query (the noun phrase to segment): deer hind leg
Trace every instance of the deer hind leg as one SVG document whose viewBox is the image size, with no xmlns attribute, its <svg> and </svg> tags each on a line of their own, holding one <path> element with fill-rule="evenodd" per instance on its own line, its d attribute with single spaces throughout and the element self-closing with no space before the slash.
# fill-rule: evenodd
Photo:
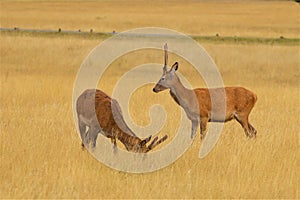
<svg viewBox="0 0 300 200">
<path fill-rule="evenodd" d="M 193 120 L 192 123 L 191 140 L 192 139 L 195 137 L 197 131 L 198 125 L 199 124 L 197 120 Z"/>
<path fill-rule="evenodd" d="M 204 117 L 200 118 L 200 136 L 201 140 L 203 140 L 206 134 L 208 119 L 207 117 Z"/>
<path fill-rule="evenodd" d="M 80 135 L 82 142 L 81 147 L 82 145 L 82 150 L 84 150 L 84 148 L 87 144 L 87 139 L 86 135 L 87 137 L 86 125 L 83 121 L 79 119 L 78 122 L 79 127 Z"/>
<path fill-rule="evenodd" d="M 87 135 L 88 140 L 87 138 L 88 141 L 86 142 L 90 143 L 92 149 L 94 149 L 96 146 L 96 142 L 98 135 L 99 131 L 100 131 L 97 127 L 93 126 L 91 126 L 88 131 L 88 137 Z"/>
<path fill-rule="evenodd" d="M 244 130 L 246 136 L 249 137 L 253 137 L 253 132 L 250 130 L 253 128 L 255 130 L 249 123 L 248 120 L 248 115 L 239 115 L 237 114 L 234 116 L 235 118 L 240 124 Z M 252 128 L 250 128 L 251 126 Z"/>
<path fill-rule="evenodd" d="M 252 131 L 252 135 L 255 139 L 257 132 L 253 126 L 249 123 L 248 122 L 251 133 Z"/>
</svg>

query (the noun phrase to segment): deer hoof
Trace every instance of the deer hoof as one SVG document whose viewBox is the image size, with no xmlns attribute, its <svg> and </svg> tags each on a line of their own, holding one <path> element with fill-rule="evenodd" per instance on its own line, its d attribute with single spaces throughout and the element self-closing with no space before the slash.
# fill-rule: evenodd
<svg viewBox="0 0 300 200">
<path fill-rule="evenodd" d="M 118 152 L 118 150 L 117 146 L 113 146 L 113 153 L 115 156 Z"/>
<path fill-rule="evenodd" d="M 191 134 L 191 139 L 194 139 L 196 135 L 197 134 Z"/>
<path fill-rule="evenodd" d="M 200 134 L 200 138 L 202 141 L 205 137 L 205 135 L 204 134 Z"/>
<path fill-rule="evenodd" d="M 81 144 L 81 150 L 84 151 L 85 150 L 85 146 L 82 142 Z"/>
</svg>

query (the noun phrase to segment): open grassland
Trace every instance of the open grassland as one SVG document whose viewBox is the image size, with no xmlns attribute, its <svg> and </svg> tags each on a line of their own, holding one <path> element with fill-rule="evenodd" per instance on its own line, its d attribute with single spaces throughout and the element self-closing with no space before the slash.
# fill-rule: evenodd
<svg viewBox="0 0 300 200">
<path fill-rule="evenodd" d="M 250 116 L 250 120 L 259 133 L 254 141 L 246 138 L 240 125 L 235 122 L 226 123 L 221 136 L 216 146 L 208 156 L 200 161 L 198 154 L 201 143 L 198 129 L 198 136 L 189 150 L 178 160 L 171 165 L 161 170 L 145 174 L 130 174 L 116 171 L 105 166 L 97 161 L 86 151 L 81 151 L 80 140 L 75 127 L 72 114 L 72 95 L 73 83 L 80 65 L 89 52 L 103 40 L 67 36 L 53 37 L 6 33 L 0 35 L 0 160 L 0 198 L 299 198 L 299 140 L 300 120 L 298 116 L 300 109 L 300 71 L 299 46 L 254 44 L 250 45 L 232 44 L 216 44 L 206 41 L 203 45 L 215 61 L 221 72 L 225 85 L 239 85 L 250 89 L 258 95 L 258 101 Z M 182 22 L 176 24 L 168 14 L 162 14 L 165 9 L 159 7 L 159 0 L 148 6 L 144 6 L 140 3 L 128 5 L 140 6 L 147 14 L 152 6 L 154 12 L 150 19 L 156 18 L 156 14 L 167 17 L 156 23 L 145 22 L 141 15 L 127 14 L 134 25 L 123 25 L 124 20 L 120 17 L 129 12 L 126 8 L 121 16 L 120 8 L 126 6 L 123 1 L 118 5 L 107 2 L 93 2 L 76 4 L 69 2 L 1 2 L 1 26 L 20 26 L 32 28 L 56 28 L 58 18 L 64 26 L 71 29 L 79 27 L 88 28 L 94 23 L 95 16 L 101 16 L 100 10 L 107 14 L 119 8 L 118 19 L 108 18 L 106 24 L 101 24 L 107 32 L 116 26 L 121 30 L 139 26 L 154 25 L 177 29 L 187 33 L 199 33 L 193 21 L 185 21 L 185 15 L 181 14 Z M 161 133 L 167 133 L 172 137 L 178 127 L 177 120 L 180 108 L 175 104 L 167 92 L 155 94 L 151 91 L 153 84 L 138 89 L 134 94 L 129 108 L 136 123 L 144 126 L 150 122 L 148 111 L 151 105 L 158 102 L 166 106 L 169 117 Z M 104 90 L 111 94 L 114 84 L 120 76 L 134 66 L 145 63 L 162 63 L 162 52 L 145 50 L 129 54 L 118 59 L 109 67 L 99 85 Z M 292 16 L 290 21 L 264 24 L 263 20 L 255 19 L 260 28 L 252 28 L 250 21 L 247 27 L 226 24 L 217 30 L 224 30 L 225 35 L 236 34 L 239 29 L 242 36 L 275 36 L 281 34 L 296 37 L 299 32 L 299 27 L 288 23 L 298 23 Z M 231 4 L 239 5 L 240 14 L 253 13 L 266 5 L 282 5 L 281 8 L 300 9 L 291 2 L 256 2 L 249 5 L 236 1 Z M 196 76 L 191 66 L 183 59 L 170 54 L 169 62 L 180 61 L 179 71 L 196 87 L 205 87 L 203 80 Z M 232 6 L 218 10 L 225 23 L 237 10 Z M 208 24 L 202 28 L 209 34 L 216 32 L 216 25 Z M 277 18 L 283 10 L 279 9 L 270 13 L 269 18 Z M 75 20 L 71 16 L 72 11 L 81 11 L 85 13 L 83 19 L 74 14 Z M 48 5 L 56 5 L 52 18 L 47 17 L 51 12 Z M 14 5 L 19 12 L 14 15 L 8 15 Z M 201 10 L 207 13 L 214 4 L 206 3 L 207 9 Z M 23 15 L 31 6 L 33 15 Z M 97 3 L 109 4 L 113 6 L 96 7 Z M 174 11 L 179 10 L 179 2 L 173 6 Z M 34 9 L 37 4 L 42 6 L 40 11 Z M 65 18 L 62 17 L 61 8 L 66 11 Z M 193 8 L 186 5 L 182 8 L 191 9 L 191 17 Z M 290 12 L 285 19 L 296 14 Z M 22 21 L 20 14 L 28 18 Z M 41 14 L 40 18 L 33 17 Z M 174 23 L 168 27 L 169 22 Z M 207 19 L 213 16 L 207 15 Z"/>
<path fill-rule="evenodd" d="M 173 1 L 164 1 L 156 0 L 148 2 L 146 1 L 124 1 L 18 1 L 14 2 L 8 1 L 1 1 L 0 6 L 1 10 L 0 15 L 0 26 L 10 28 L 16 27 L 23 28 L 50 29 L 76 30 L 89 31 L 91 28 L 98 32 L 124 31 L 129 29 L 152 26 L 168 28 L 183 32 L 186 34 L 207 35 L 214 35 L 218 33 L 221 36 L 227 36 L 278 37 L 283 36 L 289 38 L 299 37 L 300 11 L 299 5 L 293 1 L 189 1 L 182 2 L 177 0 Z"/>
<path fill-rule="evenodd" d="M 259 99 L 250 117 L 253 125 L 259 130 L 257 140 L 249 140 L 245 138 L 242 128 L 235 122 L 227 123 L 217 145 L 211 154 L 203 160 L 198 159 L 198 151 L 201 143 L 198 137 L 184 156 L 167 168 L 156 172 L 140 175 L 121 173 L 108 168 L 101 164 L 85 151 L 81 151 L 79 138 L 74 127 L 71 104 L 73 82 L 79 65 L 86 55 L 99 41 L 94 41 L 63 38 L 52 39 L 27 37 L 6 36 L 1 38 L 1 144 L 1 198 L 29 198 L 33 197 L 46 198 L 115 198 L 119 197 L 134 198 L 158 198 L 162 197 L 173 198 L 212 198 L 233 197 L 256 198 L 297 198 L 298 173 L 297 168 L 299 121 L 299 47 L 276 46 L 204 45 L 219 65 L 226 85 L 242 85 L 256 92 Z M 129 107 L 138 124 L 144 125 L 149 123 L 148 110 L 152 102 L 177 107 L 168 94 L 153 94 L 150 86 L 139 89 L 132 99 L 135 106 Z M 141 55 L 133 61 L 132 57 L 125 63 L 122 59 L 109 68 L 103 87 L 106 91 L 112 90 L 111 84 L 127 69 L 120 66 L 134 65 L 140 62 L 161 62 L 161 51 L 153 56 Z M 167 114 L 172 117 L 166 124 L 162 132 L 171 134 L 175 132 L 178 108 Z M 184 68 L 184 62 L 180 60 L 182 64 L 181 71 L 195 86 L 204 86 L 201 81 L 191 77 L 192 71 Z M 112 73 L 118 66 L 118 73 Z M 148 101 L 140 101 L 141 98 Z"/>
</svg>

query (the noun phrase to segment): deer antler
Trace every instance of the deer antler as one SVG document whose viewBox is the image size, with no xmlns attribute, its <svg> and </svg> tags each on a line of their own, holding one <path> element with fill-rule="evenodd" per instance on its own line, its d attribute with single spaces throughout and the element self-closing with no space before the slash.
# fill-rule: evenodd
<svg viewBox="0 0 300 200">
<path fill-rule="evenodd" d="M 158 141 L 156 143 L 152 148 L 153 148 L 158 145 L 165 141 L 168 137 L 166 134 L 164 137 L 163 137 Z"/>
<path fill-rule="evenodd" d="M 148 151 L 147 152 L 151 150 L 158 145 L 165 141 L 168 137 L 166 134 L 164 137 L 163 137 L 159 140 L 158 141 L 158 136 L 156 136 L 148 147 Z"/>
<path fill-rule="evenodd" d="M 167 70 L 168 56 L 168 47 L 167 42 L 164 46 L 165 58 L 164 66 L 163 69 L 165 73 Z"/>
<path fill-rule="evenodd" d="M 152 147 L 157 140 L 158 140 L 158 136 L 156 136 L 153 140 L 148 147 L 148 149 L 152 149 Z"/>
</svg>

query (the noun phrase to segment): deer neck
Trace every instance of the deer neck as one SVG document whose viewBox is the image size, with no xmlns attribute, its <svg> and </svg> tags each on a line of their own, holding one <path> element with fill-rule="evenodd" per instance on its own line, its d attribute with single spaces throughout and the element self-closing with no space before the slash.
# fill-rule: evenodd
<svg viewBox="0 0 300 200">
<path fill-rule="evenodd" d="M 119 130 L 119 127 L 116 135 L 117 139 L 121 141 L 123 143 L 127 150 L 130 150 L 142 140 L 138 138 L 138 137 L 130 135 L 126 133 L 120 129 Z"/>
<path fill-rule="evenodd" d="M 189 97 L 193 97 L 194 93 L 193 90 L 191 90 L 185 87 L 184 86 L 181 82 L 179 78 L 176 75 L 176 80 L 172 87 L 170 87 L 170 93 L 172 97 L 176 102 L 178 104 L 185 109 L 185 111 L 189 110 L 191 98 Z"/>
</svg>

